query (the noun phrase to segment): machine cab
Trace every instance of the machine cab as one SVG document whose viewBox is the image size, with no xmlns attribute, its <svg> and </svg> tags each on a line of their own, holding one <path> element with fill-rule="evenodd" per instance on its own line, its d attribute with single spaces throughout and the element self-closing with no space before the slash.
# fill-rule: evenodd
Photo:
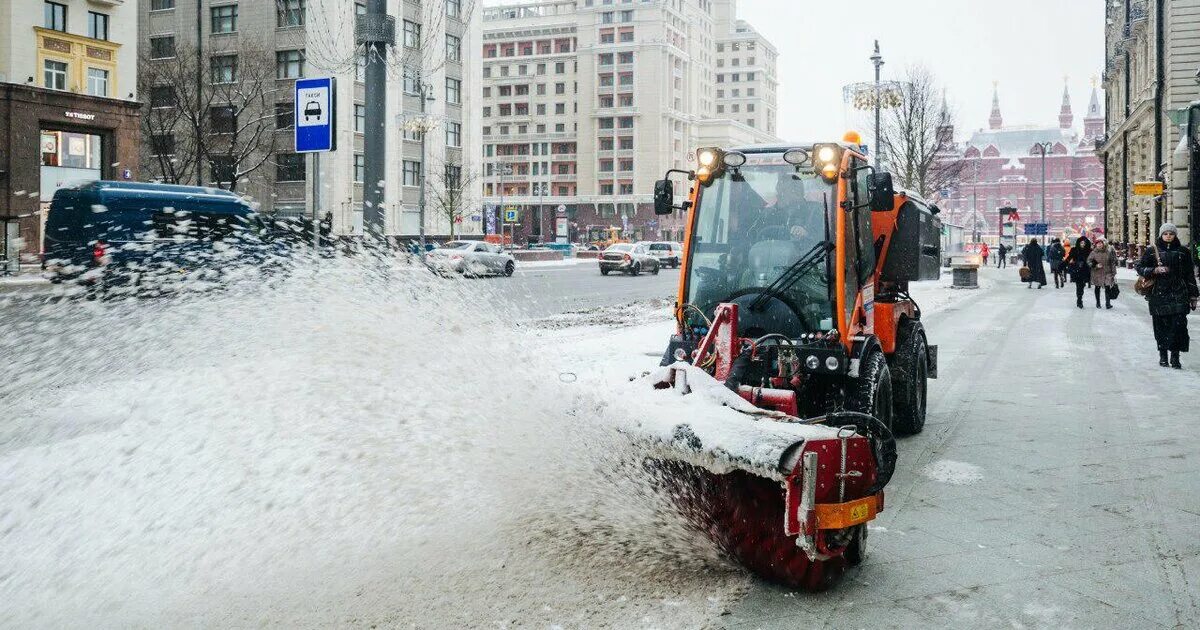
<svg viewBox="0 0 1200 630">
<path fill-rule="evenodd" d="M 704 329 L 720 303 L 739 305 L 739 335 L 752 338 L 775 333 L 793 339 L 805 336 L 837 337 L 846 341 L 868 326 L 872 306 L 877 253 L 872 226 L 872 211 L 892 210 L 893 194 L 890 175 L 876 174 L 854 144 L 827 143 L 792 146 L 760 146 L 737 149 L 708 148 L 697 151 L 698 170 L 684 173 L 692 183 L 688 201 L 673 207 L 674 182 L 667 178 L 656 185 L 656 211 L 689 210 L 678 314 L 681 334 Z"/>
</svg>

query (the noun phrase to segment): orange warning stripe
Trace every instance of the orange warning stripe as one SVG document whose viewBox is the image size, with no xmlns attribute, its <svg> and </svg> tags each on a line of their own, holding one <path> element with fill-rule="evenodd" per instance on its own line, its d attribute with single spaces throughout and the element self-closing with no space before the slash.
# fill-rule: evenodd
<svg viewBox="0 0 1200 630">
<path fill-rule="evenodd" d="M 881 493 L 848 502 L 835 504 L 817 504 L 814 509 L 817 529 L 842 529 L 873 520 L 882 509 L 883 497 Z"/>
</svg>

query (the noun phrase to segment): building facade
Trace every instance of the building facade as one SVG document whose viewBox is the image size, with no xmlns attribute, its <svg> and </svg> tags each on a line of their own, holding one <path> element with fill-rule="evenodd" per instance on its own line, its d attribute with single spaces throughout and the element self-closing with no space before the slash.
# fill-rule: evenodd
<svg viewBox="0 0 1200 630">
<path fill-rule="evenodd" d="M 140 105 L 137 92 L 136 71 L 138 49 L 136 4 L 119 0 L 0 1 L 0 255 L 5 271 L 15 271 L 18 261 L 35 262 L 41 249 L 45 211 L 56 190 L 77 181 L 101 179 L 134 179 L 137 175 Z"/>
<path fill-rule="evenodd" d="M 1016 208 L 1021 218 L 1018 223 L 1042 223 L 1043 209 L 1050 234 L 1063 236 L 1090 231 L 1103 231 L 1103 166 L 1094 148 L 1103 139 L 1105 122 L 1098 91 L 1093 87 L 1081 134 L 1077 129 L 1069 92 L 1064 88 L 1057 126 L 1005 126 L 998 91 L 994 94 L 988 128 L 975 131 L 965 142 L 953 145 L 953 154 L 947 157 L 948 167 L 956 170 L 958 183 L 940 194 L 938 201 L 947 221 L 994 240 L 1000 233 L 999 208 Z M 943 136 L 953 138 L 953 127 L 942 131 Z"/>
<path fill-rule="evenodd" d="M 355 42 L 355 16 L 365 12 L 365 3 L 336 0 L 151 0 L 141 3 L 145 83 L 150 116 L 144 128 L 146 177 L 171 181 L 171 151 L 204 156 L 181 182 L 233 188 L 257 201 L 263 211 L 277 216 L 329 218 L 335 236 L 362 235 L 365 113 L 365 56 Z M 396 44 L 388 58 L 386 98 L 385 233 L 395 240 L 412 240 L 420 231 L 420 184 L 426 184 L 425 232 L 434 237 L 482 233 L 477 188 L 480 148 L 478 94 L 479 79 L 480 13 L 476 0 L 389 0 L 387 10 L 396 22 Z M 317 158 L 294 152 L 294 82 L 300 77 L 336 78 L 336 149 Z M 169 79 L 178 71 L 196 76 L 197 87 L 156 102 L 154 96 L 182 83 Z M 194 101 L 200 103 L 201 124 L 179 123 L 174 113 Z M 446 191 L 461 186 L 463 195 Z M 240 95 L 253 94 L 250 104 Z"/>
<path fill-rule="evenodd" d="M 1154 241 L 1159 224 L 1170 220 L 1179 227 L 1182 241 L 1193 242 L 1188 151 L 1179 151 L 1186 108 L 1200 96 L 1200 0 L 1119 0 L 1107 3 L 1106 62 L 1104 77 L 1108 133 L 1101 147 L 1107 174 L 1106 216 L 1113 239 L 1128 244 L 1132 255 Z M 1165 193 L 1159 197 L 1133 195 L 1134 182 L 1164 182 Z"/>
<path fill-rule="evenodd" d="M 744 22 L 733 21 L 733 0 L 549 0 L 541 2 L 491 7 L 484 11 L 482 116 L 484 163 L 482 187 L 489 233 L 503 231 L 508 217 L 517 239 L 606 241 L 615 230 L 625 239 L 680 239 L 684 230 L 681 216 L 656 217 L 652 208 L 653 184 L 670 168 L 689 168 L 700 133 L 718 144 L 733 144 L 732 138 L 713 138 L 712 133 L 732 129 L 742 138 L 770 142 L 775 122 L 775 49 Z M 721 41 L 738 43 L 738 52 L 724 48 L 726 63 L 738 58 L 739 76 L 717 71 Z M 738 84 L 739 95 L 720 92 Z M 720 112 L 736 103 L 740 112 Z"/>
</svg>

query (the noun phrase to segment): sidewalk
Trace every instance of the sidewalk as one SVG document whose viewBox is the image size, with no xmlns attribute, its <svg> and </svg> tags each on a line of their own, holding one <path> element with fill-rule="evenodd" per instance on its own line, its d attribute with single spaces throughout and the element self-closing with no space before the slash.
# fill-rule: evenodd
<svg viewBox="0 0 1200 630">
<path fill-rule="evenodd" d="M 49 280 L 41 276 L 40 273 L 21 273 L 21 274 L 10 276 L 0 276 L 0 294 L 21 293 L 38 293 L 50 291 L 54 286 Z"/>
</svg>

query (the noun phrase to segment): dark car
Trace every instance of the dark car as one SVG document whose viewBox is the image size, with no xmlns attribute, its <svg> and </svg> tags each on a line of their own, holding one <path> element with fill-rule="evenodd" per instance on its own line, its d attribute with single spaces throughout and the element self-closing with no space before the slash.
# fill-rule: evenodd
<svg viewBox="0 0 1200 630">
<path fill-rule="evenodd" d="M 121 287 L 168 289 L 190 280 L 219 280 L 244 265 L 261 266 L 289 247 L 287 239 L 274 237 L 249 202 L 234 193 L 220 189 L 136 182 L 96 181 L 56 191 L 47 214 L 43 247 L 45 269 L 52 282 L 74 281 L 89 286 L 110 289 Z"/>
<path fill-rule="evenodd" d="M 659 260 L 650 254 L 645 244 L 618 243 L 610 246 L 599 256 L 599 267 L 601 275 L 607 275 L 613 271 L 621 272 L 631 275 L 638 275 L 644 271 L 657 275 L 661 267 Z"/>
</svg>

